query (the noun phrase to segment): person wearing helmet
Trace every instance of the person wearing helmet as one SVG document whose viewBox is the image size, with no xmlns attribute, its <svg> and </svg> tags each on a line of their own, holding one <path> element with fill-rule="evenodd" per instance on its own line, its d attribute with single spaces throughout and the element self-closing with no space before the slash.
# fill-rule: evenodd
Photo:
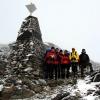
<svg viewBox="0 0 100 100">
<path fill-rule="evenodd" d="M 81 71 L 81 77 L 84 77 L 84 68 L 86 68 L 86 66 L 90 66 L 90 72 L 93 72 L 92 64 L 90 63 L 90 59 L 88 55 L 87 53 L 86 55 L 86 50 L 84 49 L 82 49 L 82 51 L 80 55 L 79 56 L 79 60 L 80 58 L 79 64 Z"/>
<path fill-rule="evenodd" d="M 79 60 L 79 56 L 76 50 L 74 49 L 76 48 L 72 48 L 72 52 L 70 54 L 69 58 L 70 58 L 72 70 L 74 77 L 76 77 L 77 73 L 77 68 Z"/>
</svg>

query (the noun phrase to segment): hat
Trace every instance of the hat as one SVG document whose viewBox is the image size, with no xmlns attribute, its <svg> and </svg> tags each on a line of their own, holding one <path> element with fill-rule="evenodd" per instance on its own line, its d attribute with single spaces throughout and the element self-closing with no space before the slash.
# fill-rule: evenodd
<svg viewBox="0 0 100 100">
<path fill-rule="evenodd" d="M 84 49 L 82 49 L 82 53 L 86 53 L 86 50 Z"/>
<path fill-rule="evenodd" d="M 72 48 L 72 50 L 75 50 L 75 48 Z"/>
<path fill-rule="evenodd" d="M 51 47 L 51 49 L 55 49 L 55 47 Z"/>
</svg>

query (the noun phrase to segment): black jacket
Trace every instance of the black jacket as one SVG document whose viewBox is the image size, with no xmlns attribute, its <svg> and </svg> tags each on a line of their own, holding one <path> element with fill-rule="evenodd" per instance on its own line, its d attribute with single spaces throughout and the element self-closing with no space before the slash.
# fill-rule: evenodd
<svg viewBox="0 0 100 100">
<path fill-rule="evenodd" d="M 79 55 L 80 63 L 89 63 L 90 61 L 89 56 L 85 53 L 83 53 Z"/>
</svg>

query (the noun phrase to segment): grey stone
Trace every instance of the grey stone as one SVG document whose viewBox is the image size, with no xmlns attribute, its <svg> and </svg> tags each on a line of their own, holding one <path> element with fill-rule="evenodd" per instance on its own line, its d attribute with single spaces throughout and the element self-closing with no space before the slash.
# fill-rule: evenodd
<svg viewBox="0 0 100 100">
<path fill-rule="evenodd" d="M 43 87 L 40 85 L 35 85 L 33 89 L 32 89 L 35 93 L 39 93 L 43 91 Z"/>
<path fill-rule="evenodd" d="M 100 82 L 100 73 L 97 73 L 94 77 L 93 82 Z"/>
<path fill-rule="evenodd" d="M 20 99 L 29 98 L 33 96 L 34 94 L 34 92 L 28 89 L 24 88 L 22 89 L 18 89 L 13 93 L 15 94 L 11 96 L 11 99 Z"/>
<path fill-rule="evenodd" d="M 12 85 L 8 87 L 8 86 L 3 88 L 3 91 L 1 93 L 0 100 L 9 100 L 11 98 L 13 91 L 14 93 L 15 87 L 12 83 Z"/>
<path fill-rule="evenodd" d="M 68 92 L 67 92 L 63 94 L 57 94 L 57 96 L 51 100 L 62 100 L 63 98 L 68 96 L 69 95 L 71 94 Z M 66 100 L 70 100 L 68 99 L 66 99 Z M 74 100 L 75 100 L 75 99 L 74 98 Z M 64 100 L 65 100 L 65 99 L 64 99 Z"/>
<path fill-rule="evenodd" d="M 95 90 L 88 90 L 87 92 L 87 96 L 88 95 L 92 94 Z"/>
<path fill-rule="evenodd" d="M 39 80 L 39 84 L 43 85 L 47 85 L 47 82 L 43 79 L 39 79 L 38 82 Z"/>
<path fill-rule="evenodd" d="M 96 90 L 98 91 L 95 91 L 95 95 L 100 95 L 100 90 Z"/>
</svg>

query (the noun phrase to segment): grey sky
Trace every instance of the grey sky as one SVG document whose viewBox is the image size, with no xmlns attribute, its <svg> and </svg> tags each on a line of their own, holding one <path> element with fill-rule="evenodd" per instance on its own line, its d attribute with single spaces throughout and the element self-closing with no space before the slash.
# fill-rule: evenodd
<svg viewBox="0 0 100 100">
<path fill-rule="evenodd" d="M 84 48 L 88 51 L 87 52 L 94 61 L 98 61 L 99 63 L 100 53 L 99 41 L 100 35 L 100 0 L 34 0 L 32 1 L 36 3 L 37 9 L 33 15 L 38 17 L 42 34 L 43 40 L 45 42 L 52 42 L 56 44 L 65 49 L 71 50 L 72 47 L 75 47 L 78 52 L 80 53 L 82 48 Z M 0 3 L 0 43 L 9 43 L 15 41 L 17 37 L 19 29 L 23 20 L 29 15 L 28 11 L 25 7 L 25 5 L 29 3 L 30 0 L 2 0 Z"/>
</svg>

